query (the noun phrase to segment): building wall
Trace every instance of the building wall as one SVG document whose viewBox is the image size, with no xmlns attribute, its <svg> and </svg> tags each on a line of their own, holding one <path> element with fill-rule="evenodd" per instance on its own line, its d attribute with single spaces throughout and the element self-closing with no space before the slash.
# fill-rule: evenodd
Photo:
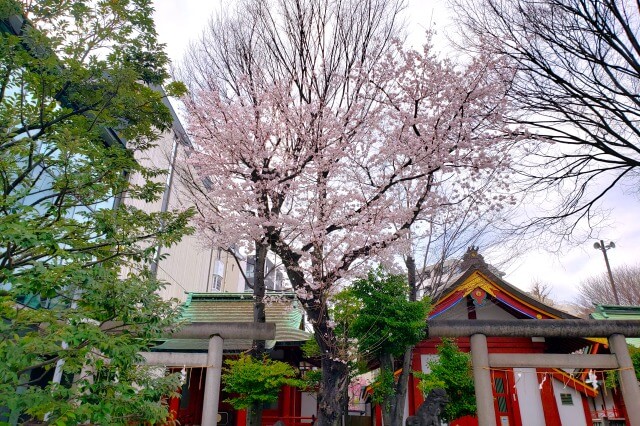
<svg viewBox="0 0 640 426">
<path fill-rule="evenodd" d="M 185 236 L 179 243 L 171 247 L 164 247 L 160 249 L 160 254 L 167 257 L 158 262 L 156 275 L 158 279 L 164 281 L 168 284 L 160 293 L 164 299 L 175 298 L 181 301 L 186 300 L 186 292 L 205 292 L 207 288 L 208 276 L 211 260 L 211 250 L 206 248 L 201 244 L 196 236 Z M 165 185 L 165 191 L 158 200 L 151 202 L 145 202 L 138 200 L 124 200 L 128 204 L 148 212 L 157 212 L 165 210 L 180 210 L 188 207 L 178 198 L 179 182 L 172 170 L 172 155 L 174 149 L 185 149 L 184 137 L 175 129 L 165 132 L 153 147 L 144 152 L 135 152 L 136 159 L 145 167 L 154 168 L 165 171 L 163 175 L 153 178 L 157 182 Z M 144 180 L 142 176 L 135 174 L 129 179 L 133 185 L 143 184 Z"/>
<path fill-rule="evenodd" d="M 437 318 L 442 320 L 449 319 L 462 319 L 468 317 L 468 310 L 466 304 L 463 299 L 454 306 L 450 308 L 446 311 L 437 316 Z"/>
<path fill-rule="evenodd" d="M 581 394 L 573 388 L 564 385 L 563 383 L 553 378 L 552 381 L 556 403 L 559 413 L 562 426 L 586 426 L 587 422 L 584 411 Z M 561 394 L 571 395 L 572 405 L 563 405 L 561 401 Z"/>
<path fill-rule="evenodd" d="M 163 254 L 169 255 L 160 261 L 158 266 L 157 277 L 167 283 L 167 286 L 162 290 L 161 295 L 165 298 L 176 298 L 182 301 L 186 300 L 187 292 L 207 292 L 210 278 L 209 275 L 210 266 L 213 261 L 211 253 L 211 249 L 200 247 L 197 237 L 193 236 L 187 236 L 178 244 L 170 248 L 163 249 Z"/>
<path fill-rule="evenodd" d="M 300 417 L 308 417 L 317 416 L 317 397 L 316 393 L 306 392 L 301 392 L 301 406 Z"/>
<path fill-rule="evenodd" d="M 243 276 L 240 272 L 240 267 L 245 268 L 242 264 L 239 265 L 237 261 L 228 253 L 223 253 L 224 259 L 224 264 L 223 291 L 228 292 L 245 292 L 245 281 Z"/>
<path fill-rule="evenodd" d="M 480 320 L 505 320 L 516 319 L 515 317 L 503 309 L 487 300 L 484 305 L 476 307 L 476 318 Z"/>
<path fill-rule="evenodd" d="M 439 357 L 437 354 L 421 354 L 420 357 L 421 364 L 421 368 L 423 373 L 430 373 L 431 369 L 429 363 L 433 361 L 437 361 Z"/>
<path fill-rule="evenodd" d="M 541 397 L 535 368 L 514 368 L 515 384 L 519 407 L 523 423 L 529 426 L 545 426 L 545 421 L 544 417 Z"/>
<path fill-rule="evenodd" d="M 239 266 L 233 257 L 225 252 L 220 252 L 215 248 L 211 248 L 197 233 L 185 237 L 175 246 L 161 248 L 160 253 L 166 258 L 159 260 L 157 268 L 157 277 L 168 284 L 160 293 L 164 299 L 174 298 L 185 302 L 188 292 L 241 292 L 245 291 L 244 280 L 239 271 Z M 135 153 L 137 160 L 145 166 L 165 171 L 164 175 L 155 178 L 155 182 L 165 184 L 165 192 L 158 200 L 148 203 L 136 200 L 126 201 L 131 205 L 148 212 L 185 209 L 192 205 L 189 200 L 184 185 L 179 177 L 177 161 L 183 161 L 187 157 L 182 155 L 189 147 L 189 142 L 180 124 L 176 121 L 173 129 L 164 133 L 154 146 L 142 153 Z M 139 175 L 132 175 L 130 181 L 134 184 L 142 184 L 145 180 Z M 177 155 L 173 156 L 175 148 Z"/>
</svg>

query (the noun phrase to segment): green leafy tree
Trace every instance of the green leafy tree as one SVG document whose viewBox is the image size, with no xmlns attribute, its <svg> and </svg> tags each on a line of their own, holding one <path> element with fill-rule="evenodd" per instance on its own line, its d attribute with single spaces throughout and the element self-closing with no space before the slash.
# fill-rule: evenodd
<svg viewBox="0 0 640 426">
<path fill-rule="evenodd" d="M 432 372 L 426 374 L 418 372 L 414 372 L 420 379 L 419 388 L 425 396 L 433 389 L 445 389 L 449 399 L 444 411 L 443 420 L 450 421 L 468 415 L 476 415 L 476 408 L 475 393 L 470 355 L 460 351 L 454 341 L 449 339 L 443 339 L 442 344 L 437 347 L 438 359 L 428 363 Z"/>
<path fill-rule="evenodd" d="M 394 381 L 394 371 L 396 367 L 396 358 L 404 356 L 406 351 L 424 338 L 426 333 L 426 319 L 430 306 L 429 300 L 409 301 L 409 288 L 405 276 L 387 274 L 381 269 L 369 273 L 367 277 L 356 281 L 337 299 L 336 318 L 340 319 L 340 323 L 348 324 L 348 336 L 356 339 L 360 356 L 370 360 L 377 360 L 380 364 L 380 372 L 378 380 L 374 385 L 374 399 L 382 404 L 383 416 L 386 424 L 401 424 L 404 405 L 397 396 L 401 394 L 398 383 Z"/>
<path fill-rule="evenodd" d="M 297 371 L 290 365 L 280 361 L 272 360 L 265 356 L 262 360 L 258 360 L 248 355 L 242 354 L 239 358 L 226 360 L 226 369 L 222 375 L 225 391 L 238 396 L 227 399 L 235 409 L 250 409 L 255 406 L 277 401 L 279 393 L 283 385 L 299 387 L 305 387 L 307 382 L 297 377 Z"/>
<path fill-rule="evenodd" d="M 640 349 L 634 347 L 632 350 L 630 347 L 630 354 L 634 368 L 636 376 L 640 382 Z"/>
<path fill-rule="evenodd" d="M 155 374 L 137 365 L 139 352 L 177 321 L 176 304 L 161 299 L 155 292 L 162 287 L 147 267 L 155 259 L 157 247 L 174 245 L 185 232 L 191 212 L 148 212 L 132 207 L 157 200 L 163 190 L 161 171 L 143 168 L 135 159 L 171 126 L 171 112 L 162 104 L 164 94 L 149 87 L 165 82 L 168 59 L 157 42 L 150 0 L 32 1 L 0 0 L 0 290 L 0 422 L 46 421 L 53 424 L 124 424 L 161 421 L 168 414 L 161 398 L 177 388 L 176 378 Z M 168 85 L 168 93 L 179 94 L 180 84 Z M 130 184 L 129 175 L 140 175 L 139 185 Z"/>
<path fill-rule="evenodd" d="M 629 345 L 628 344 L 628 348 L 636 376 L 639 382 L 640 380 L 640 348 Z M 606 388 L 615 389 L 619 387 L 619 379 L 617 371 L 607 371 L 604 376 L 605 377 L 604 384 Z"/>
</svg>

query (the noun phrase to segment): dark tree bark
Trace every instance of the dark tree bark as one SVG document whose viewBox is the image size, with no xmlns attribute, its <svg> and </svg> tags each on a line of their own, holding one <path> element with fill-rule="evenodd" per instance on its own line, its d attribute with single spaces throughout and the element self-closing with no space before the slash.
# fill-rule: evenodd
<svg viewBox="0 0 640 426">
<path fill-rule="evenodd" d="M 259 323 L 265 323 L 266 321 L 264 297 L 266 293 L 265 278 L 265 272 L 266 260 L 269 248 L 267 243 L 256 241 L 255 245 L 256 249 L 253 287 L 254 307 L 254 322 Z M 265 340 L 255 340 L 253 343 L 252 352 L 252 356 L 259 358 L 264 354 L 265 348 Z"/>
<path fill-rule="evenodd" d="M 342 426 L 342 417 L 347 414 L 344 410 L 348 403 L 348 387 L 349 373 L 347 364 L 324 356 L 321 363 L 322 371 L 322 378 L 318 395 L 318 424 L 329 426 Z"/>
<path fill-rule="evenodd" d="M 407 281 L 410 289 L 409 298 L 410 301 L 417 301 L 417 296 L 418 286 L 417 279 L 416 264 L 415 260 L 412 254 L 408 254 L 405 258 L 405 265 L 407 269 Z"/>
<path fill-rule="evenodd" d="M 255 245 L 256 249 L 253 287 L 254 305 L 254 323 L 265 323 L 266 321 L 264 297 L 266 292 L 265 281 L 265 267 L 267 254 L 269 249 L 268 244 L 256 240 Z M 262 422 L 262 404 L 255 403 L 248 409 L 246 426 L 261 426 Z M 251 356 L 257 359 L 261 359 L 265 352 L 265 340 L 254 340 L 252 345 Z"/>
</svg>

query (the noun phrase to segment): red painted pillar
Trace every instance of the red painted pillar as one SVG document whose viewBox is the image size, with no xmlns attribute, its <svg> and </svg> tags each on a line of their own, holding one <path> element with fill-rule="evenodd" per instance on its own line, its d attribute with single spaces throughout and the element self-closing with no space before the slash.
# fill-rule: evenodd
<svg viewBox="0 0 640 426">
<path fill-rule="evenodd" d="M 173 397 L 169 399 L 168 405 L 169 415 L 168 420 L 168 424 L 173 424 L 178 418 L 178 412 L 180 405 L 180 398 L 178 397 Z"/>
<path fill-rule="evenodd" d="M 302 416 L 301 415 L 301 391 L 297 388 L 292 388 L 292 392 L 293 400 L 292 404 L 293 408 L 293 416 L 298 417 Z"/>
<path fill-rule="evenodd" d="M 585 416 L 585 417 L 587 424 L 591 424 L 592 422 L 592 418 L 591 411 L 589 405 L 588 397 L 586 395 L 582 394 L 581 395 L 581 399 Z"/>
<path fill-rule="evenodd" d="M 285 423 L 285 425 L 290 426 L 292 423 L 290 417 L 293 415 L 292 410 L 292 387 L 288 386 L 289 385 L 284 385 L 282 389 L 282 393 L 283 397 L 281 412 L 280 416 Z"/>
<path fill-rule="evenodd" d="M 375 422 L 376 426 L 382 426 L 382 415 L 381 406 L 378 404 L 376 404 L 375 409 Z"/>
<path fill-rule="evenodd" d="M 411 374 L 410 378 L 409 389 L 409 415 L 415 415 L 419 407 L 424 401 L 422 393 L 418 388 L 419 380 L 412 376 Z M 412 357 L 412 370 L 422 372 L 421 358 L 421 354 L 414 351 Z"/>
<path fill-rule="evenodd" d="M 520 410 L 517 392 L 515 386 L 516 381 L 513 369 L 509 369 L 506 371 L 507 385 L 507 393 L 510 399 L 510 405 L 512 417 L 514 422 L 514 426 L 523 426 L 523 422 Z"/>
<path fill-rule="evenodd" d="M 562 426 L 556 400 L 554 394 L 552 382 L 553 378 L 551 374 L 546 374 L 546 379 L 544 381 L 545 373 L 549 373 L 548 370 L 538 368 L 537 373 L 538 382 L 542 384 L 541 397 L 546 426 Z"/>
<path fill-rule="evenodd" d="M 239 409 L 241 410 L 237 410 L 236 417 L 236 426 L 246 426 L 247 415 L 247 411 L 244 409 Z"/>
<path fill-rule="evenodd" d="M 612 392 L 614 405 L 614 409 L 617 416 L 622 417 L 628 420 L 628 415 L 624 401 L 622 397 L 620 389 L 611 389 L 607 392 Z"/>
</svg>

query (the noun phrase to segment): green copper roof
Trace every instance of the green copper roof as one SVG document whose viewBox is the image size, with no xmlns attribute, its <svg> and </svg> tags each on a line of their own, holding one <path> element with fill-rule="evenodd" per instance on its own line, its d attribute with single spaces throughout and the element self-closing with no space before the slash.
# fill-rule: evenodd
<svg viewBox="0 0 640 426">
<path fill-rule="evenodd" d="M 253 322 L 254 299 L 252 293 L 189 293 L 187 300 L 183 306 L 182 317 L 189 322 L 245 322 L 249 324 Z M 279 293 L 277 294 L 268 294 L 265 308 L 266 322 L 276 323 L 276 333 L 275 340 L 266 342 L 267 348 L 273 348 L 277 342 L 302 342 L 312 338 L 311 333 L 302 330 L 303 310 L 293 293 Z M 170 351 L 206 351 L 208 343 L 203 339 L 171 339 L 154 348 L 155 350 Z M 251 347 L 251 340 L 232 340 L 226 339 L 223 347 L 227 351 L 235 351 L 246 350 Z"/>
<path fill-rule="evenodd" d="M 590 317 L 597 320 L 640 320 L 640 306 L 628 306 L 606 305 L 595 305 L 596 310 L 590 314 Z M 636 347 L 640 347 L 640 338 L 626 338 L 627 343 Z"/>
</svg>

